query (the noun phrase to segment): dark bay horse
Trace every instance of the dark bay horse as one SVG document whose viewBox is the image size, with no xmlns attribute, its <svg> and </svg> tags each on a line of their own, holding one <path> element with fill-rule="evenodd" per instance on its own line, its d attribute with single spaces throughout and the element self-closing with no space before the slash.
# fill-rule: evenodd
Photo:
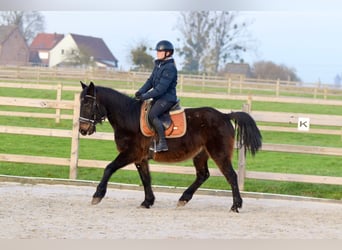
<svg viewBox="0 0 342 250">
<path fill-rule="evenodd" d="M 233 203 L 231 210 L 237 212 L 242 206 L 242 200 L 238 186 L 236 173 L 233 168 L 231 160 L 234 148 L 235 133 L 240 144 L 254 156 L 262 145 L 260 132 L 255 122 L 249 114 L 244 112 L 234 112 L 225 114 L 213 108 L 206 107 L 198 108 L 185 108 L 187 130 L 184 136 L 177 138 L 167 139 L 169 150 L 165 152 L 155 153 L 153 159 L 160 162 L 179 162 L 192 158 L 196 171 L 196 179 L 182 194 L 178 202 L 178 206 L 183 206 L 192 199 L 194 192 L 209 178 L 208 160 L 211 156 L 214 161 L 230 185 L 233 197 Z M 134 163 L 140 176 L 144 188 L 145 198 L 141 205 L 142 207 L 149 208 L 154 204 L 155 198 L 151 185 L 151 178 L 148 161 L 152 155 L 148 150 L 154 138 L 144 136 L 140 130 L 139 120 L 142 102 L 138 101 L 131 97 L 110 88 L 95 86 L 92 81 L 88 86 L 81 82 L 83 89 L 80 96 L 80 121 L 79 130 L 82 135 L 90 135 L 95 132 L 97 124 L 107 118 L 114 131 L 114 137 L 119 153 L 117 157 L 105 167 L 103 176 L 93 196 L 92 204 L 98 204 L 106 194 L 108 182 L 113 173 L 129 164 Z M 233 120 L 236 125 L 236 132 L 232 124 Z"/>
</svg>

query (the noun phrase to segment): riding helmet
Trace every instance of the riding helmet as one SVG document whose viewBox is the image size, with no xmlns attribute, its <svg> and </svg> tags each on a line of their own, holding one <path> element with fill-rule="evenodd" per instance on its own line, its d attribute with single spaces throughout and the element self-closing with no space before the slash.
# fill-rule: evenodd
<svg viewBox="0 0 342 250">
<path fill-rule="evenodd" d="M 170 42 L 166 40 L 162 40 L 158 42 L 156 46 L 155 50 L 160 51 L 170 51 L 172 55 L 174 51 L 174 48 L 171 42 Z"/>
</svg>

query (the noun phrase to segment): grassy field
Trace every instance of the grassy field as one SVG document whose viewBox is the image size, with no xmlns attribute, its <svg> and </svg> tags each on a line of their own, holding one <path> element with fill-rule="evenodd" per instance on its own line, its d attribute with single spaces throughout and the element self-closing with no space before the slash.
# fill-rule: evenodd
<svg viewBox="0 0 342 250">
<path fill-rule="evenodd" d="M 303 174 L 331 176 L 342 176 L 342 155 L 337 157 L 305 154 L 283 153 L 261 151 L 255 158 L 247 157 L 247 171 L 258 171 Z M 58 138 L 39 136 L 0 134 L 0 153 L 34 155 L 69 158 L 70 154 L 71 138 Z M 272 181 L 266 181 L 247 179 L 245 185 L 245 191 L 288 194 L 337 199 L 342 199 L 342 187 L 337 185 L 325 185 Z M 342 147 L 342 140 L 340 135 L 328 135 L 291 133 L 262 131 L 263 143 L 273 143 L 335 147 Z M 67 167 L 9 163 L 1 162 L 0 174 L 24 176 L 33 176 L 57 178 L 68 178 L 69 171 Z M 288 104 L 253 102 L 253 110 L 281 112 L 291 112 L 321 114 L 342 115 L 342 107 L 317 105 L 308 105 Z M 117 154 L 113 141 L 87 140 L 81 138 L 80 147 L 80 158 L 110 161 L 114 159 Z M 0 116 L 0 125 L 46 128 L 71 129 L 72 125 L 72 120 L 64 120 L 58 125 L 53 119 L 41 119 Z M 181 105 L 191 107 L 210 106 L 222 109 L 240 110 L 244 101 L 236 101 L 212 99 L 182 98 Z M 193 180 L 195 176 L 170 174 L 152 173 L 153 185 L 177 186 L 184 187 L 189 186 Z M 56 95 L 55 91 L 49 91 L 5 88 L 0 88 L 0 96 L 8 96 L 32 98 L 55 99 Z M 112 176 L 111 181 L 118 182 L 140 184 L 140 180 L 137 171 L 119 171 Z M 103 169 L 79 168 L 78 179 L 91 180 L 99 180 L 102 175 Z M 202 187 L 206 188 L 225 189 L 230 188 L 223 177 L 211 177 Z M 0 110 L 42 112 L 41 109 L 0 106 Z M 111 132 L 112 128 L 105 122 L 96 129 L 100 132 Z M 75 93 L 64 91 L 62 96 L 63 100 L 72 100 Z M 192 167 L 192 163 L 190 160 L 177 165 L 182 165 Z M 237 154 L 232 161 L 237 167 Z M 208 166 L 215 167 L 211 160 Z M 44 112 L 56 112 L 53 110 L 44 110 Z M 286 126 L 296 126 L 288 123 Z M 62 111 L 69 114 L 71 111 Z"/>
</svg>

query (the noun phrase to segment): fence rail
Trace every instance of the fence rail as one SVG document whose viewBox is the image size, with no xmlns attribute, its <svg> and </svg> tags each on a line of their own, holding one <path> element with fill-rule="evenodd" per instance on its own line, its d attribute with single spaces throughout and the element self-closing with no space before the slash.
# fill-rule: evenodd
<svg viewBox="0 0 342 250">
<path fill-rule="evenodd" d="M 77 167 L 98 167 L 102 168 L 109 162 L 103 161 L 86 160 L 78 158 L 79 139 L 78 126 L 79 102 L 78 94 L 75 94 L 74 101 L 64 101 L 57 98 L 57 100 L 38 99 L 7 97 L 0 97 L 0 105 L 8 105 L 22 107 L 28 107 L 60 109 L 66 109 L 73 110 L 73 115 L 61 115 L 59 119 L 73 119 L 73 129 L 69 130 L 38 128 L 31 128 L 11 126 L 0 126 L 0 133 L 19 134 L 72 138 L 70 158 L 62 158 L 22 155 L 4 154 L 0 154 L 0 161 L 7 162 L 21 162 L 26 163 L 70 166 L 70 179 L 76 179 L 77 175 Z M 249 171 L 245 171 L 245 159 L 241 156 L 245 155 L 240 153 L 238 166 L 239 184 L 242 191 L 244 178 L 271 180 L 318 183 L 342 185 L 342 177 L 288 174 L 282 173 L 272 173 Z M 267 151 L 318 154 L 323 155 L 338 156 L 342 156 L 342 148 L 291 145 L 275 144 L 263 144 L 263 150 Z M 296 122 L 296 117 L 287 113 L 261 112 L 252 111 L 251 114 L 257 121 L 271 121 L 276 116 L 286 122 L 290 117 L 292 122 Z M 151 171 L 170 173 L 189 174 L 194 174 L 194 169 L 190 167 L 161 165 L 151 164 Z M 313 123 L 322 124 L 322 120 L 329 121 L 324 124 L 332 122 L 334 126 L 341 126 L 342 116 L 334 116 L 333 118 L 322 115 L 314 115 Z M 55 114 L 34 113 L 26 112 L 6 112 L 2 111 L 0 115 L 10 116 L 19 114 L 35 117 L 41 117 L 45 118 L 50 114 L 49 118 L 56 118 Z M 83 139 L 113 140 L 113 133 L 104 133 L 102 132 Z M 210 169 L 211 176 L 222 176 L 218 169 Z M 327 130 L 327 133 L 337 134 L 342 132 L 339 130 Z M 130 170 L 135 169 L 134 164 L 124 168 Z M 54 89 L 50 86 L 44 86 L 44 89 Z M 272 127 L 271 131 L 277 131 L 278 127 Z M 75 91 L 75 87 L 68 86 L 70 90 Z M 203 95 L 201 94 L 197 95 L 192 93 L 191 96 L 196 97 Z M 65 88 L 56 87 L 56 90 Z M 20 88 L 28 86 L 20 85 Z M 270 129 L 267 125 L 264 129 Z M 280 131 L 285 130 L 281 126 Z M 34 88 L 38 87 L 35 84 Z M 280 98 L 284 101 L 286 99 Z"/>
<path fill-rule="evenodd" d="M 330 84 L 324 84 L 319 82 L 313 83 L 307 83 L 277 80 L 258 79 L 248 78 L 241 75 L 214 76 L 202 75 L 194 75 L 180 74 L 178 88 L 178 93 L 187 92 L 224 93 L 228 95 L 233 94 L 243 94 L 248 95 L 253 93 L 277 97 L 293 95 L 305 97 L 312 97 L 315 99 L 341 99 L 342 95 L 342 91 L 341 87 Z M 55 68 L 39 67 L 10 67 L 0 66 L 0 82 L 19 82 L 43 84 L 60 83 L 62 80 L 65 85 L 81 80 L 88 81 L 92 80 L 104 83 L 111 83 L 115 82 L 125 88 L 133 90 L 139 86 L 149 77 L 149 72 L 132 72 L 98 69 Z"/>
</svg>

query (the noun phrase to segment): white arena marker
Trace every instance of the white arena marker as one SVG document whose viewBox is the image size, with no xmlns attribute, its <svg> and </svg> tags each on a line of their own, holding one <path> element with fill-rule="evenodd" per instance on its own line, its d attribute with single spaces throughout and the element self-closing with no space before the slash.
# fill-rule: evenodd
<svg viewBox="0 0 342 250">
<path fill-rule="evenodd" d="M 299 117 L 298 120 L 298 130 L 301 131 L 309 131 L 310 127 L 310 118 L 305 118 Z"/>
</svg>

